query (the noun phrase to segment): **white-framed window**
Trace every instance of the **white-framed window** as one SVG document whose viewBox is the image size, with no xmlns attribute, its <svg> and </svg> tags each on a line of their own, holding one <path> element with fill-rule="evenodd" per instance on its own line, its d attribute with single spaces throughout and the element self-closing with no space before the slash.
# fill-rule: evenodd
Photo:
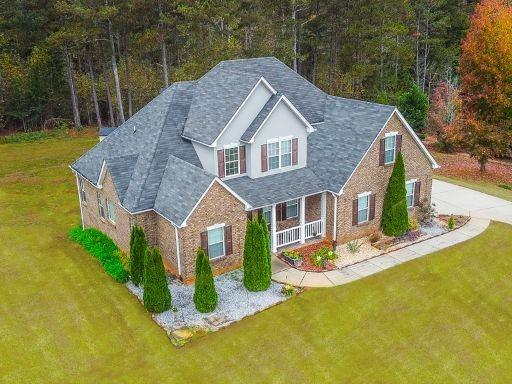
<svg viewBox="0 0 512 384">
<path fill-rule="evenodd" d="M 217 226 L 211 227 L 207 229 L 208 243 L 208 255 L 210 259 L 216 258 L 217 257 L 224 256 L 225 252 L 224 236 L 224 232 L 225 226 L 221 225 L 222 226 Z"/>
<path fill-rule="evenodd" d="M 384 146 L 384 162 L 385 164 L 389 164 L 394 163 L 395 159 L 396 151 L 396 140 L 397 134 L 393 134 L 385 137 Z"/>
<path fill-rule="evenodd" d="M 280 146 L 281 151 L 280 154 L 281 164 L 280 162 L 280 167 L 287 167 L 291 165 L 292 163 L 292 139 L 287 139 L 289 140 L 285 140 L 281 141 Z"/>
<path fill-rule="evenodd" d="M 239 149 L 238 145 L 233 147 L 226 148 L 224 149 L 225 167 L 225 176 L 237 175 L 240 173 L 239 162 Z"/>
<path fill-rule="evenodd" d="M 100 193 L 98 191 L 97 193 L 97 197 L 99 214 L 101 218 L 105 218 L 105 211 L 104 202 L 102 197 Z"/>
<path fill-rule="evenodd" d="M 280 145 L 279 141 L 275 141 L 277 142 L 271 142 L 267 144 L 268 152 L 268 169 L 271 170 L 280 168 L 280 155 L 279 157 L 280 149 Z"/>
<path fill-rule="evenodd" d="M 268 207 L 264 207 L 263 210 L 262 215 L 263 213 L 263 217 L 268 225 L 270 225 L 271 221 L 271 207 L 267 206 Z"/>
<path fill-rule="evenodd" d="M 115 205 L 113 202 L 108 199 L 107 200 L 107 215 L 109 220 L 113 223 L 115 223 L 116 222 L 116 218 Z"/>
<path fill-rule="evenodd" d="M 414 202 L 415 186 L 416 180 L 411 180 L 406 182 L 406 194 L 407 208 L 411 208 L 414 206 Z"/>
<path fill-rule="evenodd" d="M 299 210 L 298 205 L 298 201 L 296 198 L 295 200 L 291 200 L 287 202 L 286 203 L 286 217 L 287 219 L 294 218 L 298 217 Z"/>
<path fill-rule="evenodd" d="M 366 193 L 358 196 L 358 224 L 360 224 L 368 221 L 369 219 L 369 211 L 370 193 Z"/>
<path fill-rule="evenodd" d="M 267 142 L 268 170 L 270 170 L 288 167 L 292 165 L 292 138 L 281 138 L 277 139 L 272 139 Z"/>
</svg>

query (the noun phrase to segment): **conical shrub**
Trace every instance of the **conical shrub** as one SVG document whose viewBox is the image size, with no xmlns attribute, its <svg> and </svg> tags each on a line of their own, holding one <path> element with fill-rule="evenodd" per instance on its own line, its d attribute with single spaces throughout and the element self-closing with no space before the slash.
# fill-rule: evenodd
<svg viewBox="0 0 512 384">
<path fill-rule="evenodd" d="M 168 310 L 171 306 L 171 295 L 167 285 L 167 281 L 165 271 L 160 253 L 157 248 L 148 248 L 146 251 L 144 261 L 144 286 L 143 297 L 144 305 L 149 312 L 160 313 Z"/>
<path fill-rule="evenodd" d="M 270 285 L 270 274 L 269 270 L 270 264 L 268 259 L 267 242 L 264 237 L 264 233 L 261 224 L 256 218 L 248 222 L 244 247 L 244 286 L 250 291 L 262 291 L 267 289 Z"/>
<path fill-rule="evenodd" d="M 265 255 L 267 262 L 267 273 L 269 281 L 270 281 L 272 273 L 271 266 L 271 249 L 270 236 L 267 223 L 264 217 L 262 215 L 260 218 L 260 224 L 262 228 L 263 240 L 265 244 Z"/>
<path fill-rule="evenodd" d="M 147 248 L 147 244 L 145 234 L 143 229 L 139 225 L 134 225 L 131 232 L 130 249 L 130 267 L 132 282 L 138 286 L 143 283 L 144 273 L 144 258 Z"/>
<path fill-rule="evenodd" d="M 196 273 L 195 288 L 193 300 L 196 308 L 199 312 L 204 313 L 212 312 L 217 307 L 218 297 L 214 283 L 213 275 L 208 257 L 202 248 L 198 248 L 196 255 Z"/>
<path fill-rule="evenodd" d="M 403 157 L 400 151 L 396 159 L 391 176 L 390 176 L 384 200 L 381 224 L 383 233 L 388 236 L 399 236 L 405 233 L 408 229 L 408 216 L 406 196 L 405 177 L 405 170 Z"/>
</svg>

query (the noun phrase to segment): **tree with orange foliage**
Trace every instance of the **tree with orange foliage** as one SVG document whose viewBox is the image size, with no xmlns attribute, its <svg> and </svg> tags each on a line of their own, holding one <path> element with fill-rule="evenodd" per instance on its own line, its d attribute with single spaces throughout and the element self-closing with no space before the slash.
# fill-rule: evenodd
<svg viewBox="0 0 512 384">
<path fill-rule="evenodd" d="M 448 81 L 440 81 L 434 90 L 431 97 L 428 121 L 428 125 L 429 133 L 433 134 L 437 139 L 438 144 L 441 150 L 449 152 L 453 150 L 455 146 L 461 143 L 461 101 L 458 88 L 454 82 Z"/>
<path fill-rule="evenodd" d="M 485 171 L 487 161 L 490 157 L 507 155 L 510 151 L 512 144 L 511 140 L 512 106 L 512 7 L 508 0 L 483 0 L 476 6 L 466 38 L 463 40 L 460 66 L 461 84 L 461 94 L 463 102 L 464 128 L 463 127 L 464 142 L 469 151 L 470 155 L 478 159 L 481 171 Z"/>
</svg>

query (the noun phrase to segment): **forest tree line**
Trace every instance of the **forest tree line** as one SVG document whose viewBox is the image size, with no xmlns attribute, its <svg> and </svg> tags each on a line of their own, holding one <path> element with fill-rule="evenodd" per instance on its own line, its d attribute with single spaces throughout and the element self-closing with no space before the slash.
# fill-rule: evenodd
<svg viewBox="0 0 512 384">
<path fill-rule="evenodd" d="M 420 115 L 407 117 L 418 132 L 426 129 L 429 98 L 436 94 L 436 87 L 458 86 L 461 44 L 467 33 L 476 2 L 465 0 L 107 0 L 22 0 L 11 2 L 3 0 L 0 11 L 0 128 L 25 130 L 52 126 L 61 119 L 68 119 L 77 127 L 84 125 L 118 126 L 174 81 L 197 79 L 221 60 L 262 56 L 275 56 L 322 89 L 334 95 L 398 105 Z M 508 1 L 484 0 L 507 6 Z M 437 101 L 447 99 L 437 91 Z"/>
</svg>

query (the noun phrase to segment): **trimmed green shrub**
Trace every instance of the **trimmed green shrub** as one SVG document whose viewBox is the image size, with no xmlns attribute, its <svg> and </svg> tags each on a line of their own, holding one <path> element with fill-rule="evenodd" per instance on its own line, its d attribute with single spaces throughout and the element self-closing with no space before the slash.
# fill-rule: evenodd
<svg viewBox="0 0 512 384">
<path fill-rule="evenodd" d="M 101 264 L 107 274 L 114 278 L 117 282 L 124 283 L 128 280 L 128 273 L 119 258 L 119 254 L 120 250 L 110 238 L 98 230 L 93 228 L 82 229 L 79 225 L 76 227 L 71 229 L 68 236 L 74 241 L 82 245 L 84 249 L 95 257 Z"/>
<path fill-rule="evenodd" d="M 405 233 L 408 229 L 408 217 L 405 182 L 405 170 L 403 157 L 401 152 L 398 152 L 392 173 L 389 180 L 384 200 L 381 225 L 383 233 L 388 236 L 399 236 Z"/>
<path fill-rule="evenodd" d="M 157 313 L 161 313 L 171 308 L 171 295 L 167 285 L 167 281 L 165 271 L 160 253 L 158 249 L 154 247 L 146 249 L 144 260 L 144 281 L 143 300 L 145 308 L 150 312 Z"/>
<path fill-rule="evenodd" d="M 138 286 L 143 283 L 144 271 L 144 257 L 147 247 L 147 243 L 144 231 L 140 226 L 134 225 L 131 232 L 130 247 L 130 264 L 131 278 L 134 284 Z"/>
<path fill-rule="evenodd" d="M 262 228 L 263 239 L 265 243 L 265 254 L 268 265 L 267 270 L 269 281 L 271 280 L 272 271 L 271 268 L 271 253 L 270 234 L 268 230 L 268 226 L 263 216 L 260 216 L 260 224 Z"/>
<path fill-rule="evenodd" d="M 270 278 L 271 272 L 269 271 L 270 265 L 268 253 L 268 240 L 265 239 L 264 231 L 260 223 L 256 218 L 252 220 L 248 221 L 244 247 L 244 259 L 243 263 L 244 271 L 244 286 L 250 291 L 263 291 L 268 289 L 271 283 Z"/>
<path fill-rule="evenodd" d="M 196 308 L 199 312 L 204 313 L 212 312 L 217 307 L 218 297 L 214 283 L 213 275 L 208 257 L 202 248 L 198 248 L 196 255 L 196 271 L 195 288 L 193 300 Z"/>
</svg>

